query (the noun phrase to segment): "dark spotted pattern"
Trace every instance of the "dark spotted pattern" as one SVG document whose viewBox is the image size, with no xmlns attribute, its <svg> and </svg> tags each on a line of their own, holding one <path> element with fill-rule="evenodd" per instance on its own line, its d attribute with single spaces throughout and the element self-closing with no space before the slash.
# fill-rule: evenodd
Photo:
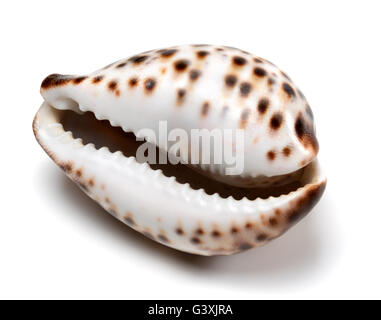
<svg viewBox="0 0 381 320">
<path fill-rule="evenodd" d="M 250 109 L 244 109 L 241 114 L 241 122 L 240 127 L 244 129 L 246 127 L 247 123 L 250 113 Z"/>
<path fill-rule="evenodd" d="M 275 84 L 275 79 L 271 78 L 268 78 L 267 82 L 270 87 Z"/>
<path fill-rule="evenodd" d="M 197 228 L 195 231 L 196 234 L 199 235 L 203 235 L 204 234 L 204 230 L 201 228 Z"/>
<path fill-rule="evenodd" d="M 202 117 L 206 117 L 209 111 L 210 107 L 210 106 L 209 102 L 205 102 L 202 107 L 201 113 Z"/>
<path fill-rule="evenodd" d="M 236 66 L 240 66 L 240 67 L 246 64 L 247 62 L 248 61 L 244 58 L 240 56 L 233 56 L 232 59 L 232 63 Z"/>
<path fill-rule="evenodd" d="M 251 84 L 248 82 L 242 82 L 240 86 L 240 93 L 242 97 L 247 97 L 249 94 L 252 88 Z"/>
<path fill-rule="evenodd" d="M 289 157 L 291 153 L 291 148 L 289 147 L 284 147 L 282 151 L 282 152 L 285 157 Z"/>
<path fill-rule="evenodd" d="M 267 74 L 266 70 L 262 69 L 264 68 L 259 67 L 255 67 L 253 70 L 253 74 L 257 76 L 258 77 L 265 77 Z"/>
<path fill-rule="evenodd" d="M 259 113 L 261 114 L 265 114 L 268 108 L 270 103 L 268 98 L 261 98 L 258 103 L 258 104 L 257 108 Z"/>
<path fill-rule="evenodd" d="M 200 50 L 202 51 L 197 51 L 196 54 L 198 58 L 202 59 L 206 57 L 206 56 L 210 54 L 209 52 L 205 50 Z"/>
<path fill-rule="evenodd" d="M 278 112 L 274 114 L 273 114 L 270 120 L 270 125 L 271 129 L 276 130 L 280 129 L 281 125 L 282 127 L 283 118 L 282 114 Z"/>
<path fill-rule="evenodd" d="M 263 234 L 260 234 L 256 237 L 257 241 L 261 242 L 266 240 L 268 237 L 267 235 L 262 233 Z"/>
<path fill-rule="evenodd" d="M 185 59 L 180 59 L 182 60 L 179 60 L 174 63 L 174 67 L 176 71 L 181 72 L 185 71 L 188 67 L 190 65 L 190 61 Z"/>
<path fill-rule="evenodd" d="M 299 114 L 296 120 L 295 125 L 295 131 L 298 138 L 303 144 L 306 148 L 312 147 L 313 151 L 314 150 L 316 154 L 319 148 L 318 142 L 316 138 L 312 124 L 308 123 L 301 114 Z"/>
<path fill-rule="evenodd" d="M 217 230 L 213 230 L 211 234 L 213 238 L 214 237 L 216 238 L 221 237 L 221 232 Z"/>
<path fill-rule="evenodd" d="M 108 83 L 108 88 L 110 91 L 114 91 L 116 90 L 118 86 L 118 82 L 115 80 L 113 80 Z"/>
<path fill-rule="evenodd" d="M 84 80 L 88 78 L 87 76 L 79 76 L 81 77 L 77 77 L 73 79 L 73 84 L 77 85 L 78 84 L 79 84 L 84 81 Z"/>
<path fill-rule="evenodd" d="M 152 92 L 156 85 L 156 80 L 152 78 L 149 78 L 145 80 L 144 85 L 147 92 Z"/>
<path fill-rule="evenodd" d="M 193 237 L 189 240 L 194 244 L 200 244 L 201 242 L 201 240 L 197 237 Z"/>
<path fill-rule="evenodd" d="M 295 92 L 293 88 L 286 82 L 283 82 L 282 84 L 282 88 L 286 94 L 287 94 L 289 98 L 294 98 L 295 96 Z"/>
<path fill-rule="evenodd" d="M 225 78 L 225 82 L 226 86 L 230 87 L 234 87 L 236 85 L 237 81 L 237 77 L 234 75 L 227 75 Z"/>
<path fill-rule="evenodd" d="M 163 49 L 158 51 L 162 57 L 163 57 L 167 58 L 172 56 L 179 50 L 175 49 Z"/>
<path fill-rule="evenodd" d="M 132 78 L 130 78 L 128 82 L 128 83 L 130 87 L 134 87 L 138 85 L 138 78 L 134 77 Z"/>
<path fill-rule="evenodd" d="M 200 77 L 201 73 L 199 70 L 195 69 L 194 69 L 190 71 L 189 76 L 191 81 L 195 81 Z"/>
<path fill-rule="evenodd" d="M 127 65 L 127 63 L 125 62 L 123 62 L 117 65 L 116 66 L 115 68 L 121 68 Z"/>
<path fill-rule="evenodd" d="M 183 229 L 179 227 L 177 228 L 175 229 L 177 230 L 175 230 L 178 235 L 184 235 L 185 233 Z"/>
<path fill-rule="evenodd" d="M 232 227 L 230 231 L 232 235 L 233 234 L 237 234 L 239 231 L 240 230 L 236 227 Z"/>
<path fill-rule="evenodd" d="M 129 57 L 129 61 L 133 62 L 135 64 L 139 64 L 145 61 L 148 57 L 147 55 L 137 55 L 139 56 L 134 56 L 130 58 Z"/>
<path fill-rule="evenodd" d="M 185 98 L 186 92 L 186 90 L 184 89 L 178 89 L 177 94 L 177 101 L 178 105 L 182 104 Z"/>
<path fill-rule="evenodd" d="M 272 151 L 268 151 L 267 154 L 267 158 L 271 161 L 275 160 L 276 156 L 276 153 L 275 152 L 271 150 Z"/>
<path fill-rule="evenodd" d="M 104 76 L 102 75 L 98 75 L 100 76 L 97 76 L 92 79 L 92 83 L 94 84 L 98 84 L 100 82 L 104 79 Z"/>
</svg>

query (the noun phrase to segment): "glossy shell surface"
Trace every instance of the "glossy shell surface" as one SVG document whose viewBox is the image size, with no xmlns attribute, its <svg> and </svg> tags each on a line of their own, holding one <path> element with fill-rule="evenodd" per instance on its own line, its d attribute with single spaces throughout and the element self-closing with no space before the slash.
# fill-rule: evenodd
<svg viewBox="0 0 381 320">
<path fill-rule="evenodd" d="M 244 149 L 245 159 L 243 177 L 272 176 L 282 175 L 294 172 L 312 161 L 318 152 L 318 143 L 315 135 L 312 112 L 304 96 L 287 75 L 271 63 L 263 59 L 237 49 L 225 47 L 191 45 L 150 51 L 121 60 L 88 75 L 70 76 L 53 74 L 44 80 L 41 87 L 41 93 L 45 100 L 56 108 L 66 109 L 70 108 L 93 112 L 98 119 L 107 119 L 113 125 L 122 127 L 126 131 L 137 133 L 140 129 L 149 128 L 155 130 L 157 137 L 159 120 L 167 120 L 168 131 L 175 128 L 181 128 L 187 131 L 196 128 L 244 129 L 245 137 Z M 224 165 L 206 165 L 202 169 L 224 174 Z"/>
<path fill-rule="evenodd" d="M 148 237 L 176 249 L 202 255 L 231 254 L 261 245 L 277 237 L 308 213 L 320 198 L 325 188 L 326 180 L 320 169 L 316 159 L 318 144 L 315 135 L 312 112 L 305 98 L 285 73 L 267 61 L 238 49 L 219 46 L 201 45 L 190 45 L 149 51 L 114 63 L 93 73 L 83 76 L 50 75 L 42 82 L 41 93 L 45 100 L 33 121 L 33 129 L 38 142 L 47 153 L 84 192 L 117 218 Z M 250 200 L 246 198 L 221 197 L 218 193 L 208 194 L 201 188 L 196 190 L 186 183 L 180 183 L 173 177 L 167 177 L 159 170 L 154 170 L 147 164 L 138 163 L 134 157 L 127 157 L 121 152 L 112 152 L 106 147 L 96 149 L 92 143 L 85 144 L 62 127 L 58 110 L 92 111 L 98 119 L 104 119 L 128 132 L 146 128 L 157 130 L 158 121 L 167 120 L 170 129 L 179 127 L 188 130 L 195 128 L 241 128 L 245 130 L 245 167 L 241 178 L 270 177 L 294 173 L 302 168 L 300 180 L 301 186 L 285 194 Z M 223 168 L 206 168 L 205 170 L 222 174 Z"/>
</svg>

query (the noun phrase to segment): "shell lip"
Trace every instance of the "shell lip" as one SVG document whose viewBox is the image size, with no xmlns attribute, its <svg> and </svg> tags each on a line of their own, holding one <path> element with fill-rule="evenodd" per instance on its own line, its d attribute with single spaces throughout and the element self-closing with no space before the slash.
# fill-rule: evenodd
<svg viewBox="0 0 381 320">
<path fill-rule="evenodd" d="M 146 163 L 139 163 L 140 165 L 150 169 L 160 175 L 165 179 L 170 180 L 184 188 L 188 191 L 199 193 L 201 192 L 205 197 L 216 197 L 221 200 L 239 202 L 271 201 L 274 199 L 284 200 L 289 198 L 298 193 L 305 192 L 310 188 L 317 185 L 322 186 L 326 184 L 326 178 L 323 173 L 316 157 L 308 164 L 304 168 L 300 180 L 300 185 L 294 186 L 290 189 L 278 194 L 273 194 L 273 190 L 269 190 L 271 194 L 259 195 L 254 197 L 246 195 L 241 196 L 237 196 L 233 194 L 226 195 L 226 194 L 221 195 L 219 192 L 211 192 L 205 187 L 200 186 L 195 189 L 192 184 L 182 181 L 178 181 L 177 177 L 169 176 L 165 175 L 162 169 L 152 168 Z M 48 102 L 44 102 L 33 120 L 33 131 L 37 141 L 52 159 L 58 164 L 56 159 L 52 155 L 53 150 L 48 150 L 39 135 L 39 131 L 48 128 L 59 127 L 63 133 L 70 136 L 73 141 L 75 140 L 85 147 L 90 145 L 99 150 L 104 149 L 113 154 L 119 154 L 123 157 L 126 157 L 125 153 L 115 149 L 111 151 L 108 146 L 96 146 L 90 142 L 84 144 L 81 138 L 74 138 L 71 131 L 66 131 L 60 122 L 58 113 L 62 111 L 52 106 Z M 136 161 L 135 156 L 131 155 L 126 158 L 132 158 Z M 216 181 L 216 183 L 222 183 L 217 181 Z"/>
</svg>

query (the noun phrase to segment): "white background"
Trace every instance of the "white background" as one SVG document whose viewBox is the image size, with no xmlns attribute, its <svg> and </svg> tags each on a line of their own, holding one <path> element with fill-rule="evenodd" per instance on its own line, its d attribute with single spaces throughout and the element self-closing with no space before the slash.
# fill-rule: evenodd
<svg viewBox="0 0 381 320">
<path fill-rule="evenodd" d="M 378 1 L 185 1 L 88 1 L 35 1 L 1 1 L 0 16 L 1 175 L 0 242 L 0 298 L 207 298 L 211 299 L 298 298 L 381 298 L 381 212 L 380 208 L 381 48 L 381 9 Z M 32 119 L 42 101 L 38 91 L 42 78 L 51 73 L 78 74 L 90 72 L 111 62 L 145 50 L 187 43 L 211 43 L 238 47 L 268 59 L 286 71 L 305 94 L 314 112 L 321 149 L 319 157 L 328 177 L 326 193 L 309 216 L 283 236 L 264 247 L 233 256 L 208 258 L 183 254 L 154 243 L 115 220 L 71 183 L 35 142 L 31 127 Z"/>
</svg>

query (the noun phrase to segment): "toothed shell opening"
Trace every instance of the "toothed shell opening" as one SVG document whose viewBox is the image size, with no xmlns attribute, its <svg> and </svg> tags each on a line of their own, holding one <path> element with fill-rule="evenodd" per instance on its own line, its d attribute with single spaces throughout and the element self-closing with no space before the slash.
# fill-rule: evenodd
<svg viewBox="0 0 381 320">
<path fill-rule="evenodd" d="M 289 194 L 308 184 L 313 183 L 320 179 L 320 173 L 316 162 L 313 162 L 292 175 L 288 176 L 289 181 L 286 184 L 283 180 L 275 181 L 269 178 L 267 183 L 261 180 L 261 187 L 244 188 L 228 185 L 209 178 L 196 172 L 188 167 L 181 164 L 177 165 L 166 164 L 167 165 L 140 163 L 140 169 L 144 171 L 148 170 L 154 171 L 156 176 L 161 176 L 171 182 L 181 185 L 185 197 L 189 190 L 198 190 L 206 195 L 225 199 L 246 200 L 251 201 L 257 199 L 266 199 L 270 197 L 278 197 Z M 39 112 L 38 125 L 49 127 L 50 132 L 56 135 L 59 135 L 62 142 L 66 141 L 75 140 L 77 144 L 85 145 L 85 148 L 94 148 L 104 152 L 112 152 L 113 158 L 120 158 L 135 159 L 136 148 L 143 142 L 137 142 L 135 136 L 130 132 L 125 132 L 119 127 L 112 127 L 107 120 L 98 121 L 90 112 L 82 113 L 56 109 L 46 104 Z"/>
</svg>

